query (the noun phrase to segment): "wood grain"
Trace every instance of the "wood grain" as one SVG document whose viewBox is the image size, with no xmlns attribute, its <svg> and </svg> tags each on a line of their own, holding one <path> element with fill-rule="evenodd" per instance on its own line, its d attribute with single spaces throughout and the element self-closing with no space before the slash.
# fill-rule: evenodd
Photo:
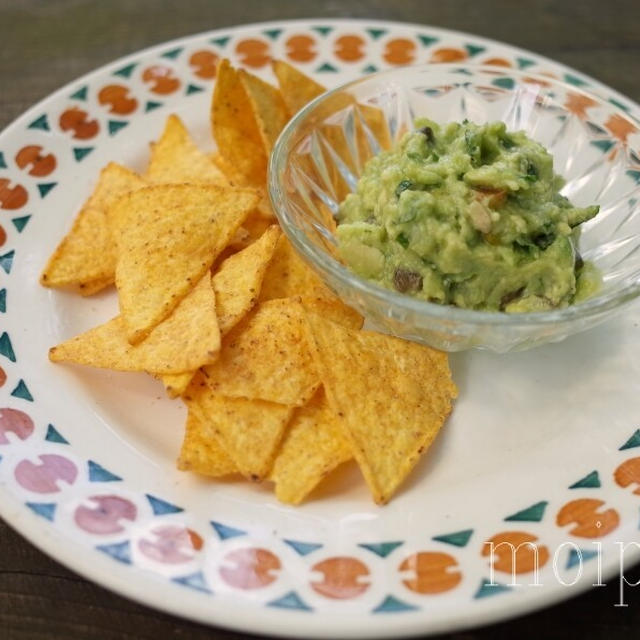
<svg viewBox="0 0 640 640">
<path fill-rule="evenodd" d="M 118 57 L 162 41 L 205 30 L 249 22 L 302 17 L 355 17 L 408 21 L 461 30 L 515 44 L 570 65 L 605 82 L 636 101 L 640 101 L 640 40 L 638 28 L 640 12 L 637 0 L 583 0 L 579 2 L 540 0 L 345 0 L 325 0 L 321 4 L 296 0 L 243 0 L 239 3 L 214 0 L 164 1 L 142 0 L 46 0 L 0 0 L 0 129 L 41 98 L 74 78 Z M 5 640 L 120 640 L 173 638 L 235 640 L 246 636 L 219 629 L 212 629 L 162 614 L 119 597 L 79 577 L 38 551 L 0 520 L 0 639 Z M 636 637 L 640 626 L 640 588 L 627 587 L 627 608 L 617 608 L 618 586 L 615 580 L 608 585 L 550 609 L 500 625 L 450 636 L 453 640 L 483 640 L 579 638 L 606 639 Z M 640 567 L 628 572 L 629 581 L 640 580 Z"/>
</svg>

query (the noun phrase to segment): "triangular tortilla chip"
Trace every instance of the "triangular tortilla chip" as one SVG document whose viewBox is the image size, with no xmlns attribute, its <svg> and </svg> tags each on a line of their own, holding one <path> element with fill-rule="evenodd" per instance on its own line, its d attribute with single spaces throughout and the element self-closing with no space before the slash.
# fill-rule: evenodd
<svg viewBox="0 0 640 640">
<path fill-rule="evenodd" d="M 287 109 L 280 91 L 276 88 L 242 69 L 239 72 L 240 80 L 245 89 L 250 101 L 267 156 L 269 155 L 280 133 L 286 124 L 288 119 Z"/>
<path fill-rule="evenodd" d="M 208 476 L 217 477 L 228 475 L 237 472 L 238 468 L 219 443 L 212 429 L 208 428 L 208 423 L 201 420 L 196 412 L 189 410 L 185 427 L 185 434 L 177 464 L 178 469 L 184 471 L 191 471 Z"/>
<path fill-rule="evenodd" d="M 152 145 L 151 158 L 144 177 L 150 184 L 205 183 L 215 184 L 219 186 L 230 186 L 227 179 L 206 154 L 197 147 L 179 117 L 173 114 L 168 117 L 163 134 L 158 141 Z"/>
<path fill-rule="evenodd" d="M 164 320 L 207 270 L 257 203 L 257 196 L 253 191 L 198 185 L 158 185 L 135 191 L 117 202 L 112 212 L 119 254 L 116 270 L 116 284 L 119 295 L 120 311 L 126 327 L 129 341 L 134 344 L 142 340 L 158 324 Z"/>
<path fill-rule="evenodd" d="M 307 104 L 312 100 L 326 91 L 324 87 L 307 76 L 291 65 L 281 60 L 273 60 L 272 65 L 273 71 L 277 78 L 280 89 L 290 117 L 294 115 Z"/>
<path fill-rule="evenodd" d="M 229 397 L 255 399 L 292 406 L 300 406 L 306 403 L 319 385 L 320 381 L 310 354 L 310 340 L 302 306 L 299 301 L 292 299 L 270 301 L 261 305 L 229 334 L 224 338 L 219 358 L 215 363 L 204 368 L 203 372 L 209 386 L 215 393 Z"/>
<path fill-rule="evenodd" d="M 243 177 L 249 185 L 262 186 L 266 180 L 267 157 L 262 136 L 254 116 L 251 102 L 241 81 L 238 71 L 231 66 L 228 60 L 224 59 L 218 66 L 217 75 L 213 96 L 211 114 L 213 135 L 220 154 L 224 161 Z"/>
<path fill-rule="evenodd" d="M 451 379 L 446 354 L 418 344 L 370 331 L 352 331 L 312 313 L 306 313 L 315 342 L 314 356 L 331 406 L 340 418 L 354 455 L 376 502 L 381 505 L 387 502 L 434 439 L 451 409 L 451 400 L 458 393 Z"/>
<path fill-rule="evenodd" d="M 165 390 L 169 398 L 176 398 L 182 395 L 188 387 L 196 371 L 188 371 L 188 372 L 177 374 L 156 375 L 154 376 L 161 380 L 165 388 Z"/>
<path fill-rule="evenodd" d="M 243 250 L 229 257 L 221 264 L 212 281 L 216 297 L 217 311 L 221 334 L 226 335 L 249 311 L 257 301 L 265 271 L 273 255 L 277 241 L 281 232 L 277 226 L 273 225 L 255 242 Z"/>
<path fill-rule="evenodd" d="M 220 347 L 220 338 L 215 308 L 215 298 L 211 284 L 210 276 L 207 272 L 202 279 L 182 301 L 171 315 L 154 329 L 144 341 L 134 346 L 128 343 L 124 322 L 120 316 L 50 349 L 49 356 L 53 362 L 68 362 L 122 371 L 145 371 L 153 373 L 168 373 L 175 374 L 192 370 L 215 361 Z"/>
<path fill-rule="evenodd" d="M 307 404 L 295 411 L 273 464 L 269 477 L 275 484 L 276 497 L 284 503 L 299 504 L 334 468 L 352 458 L 351 447 L 343 432 L 342 427 L 335 413 L 328 403 L 322 386 Z"/>
<path fill-rule="evenodd" d="M 188 407 L 197 415 L 207 433 L 213 432 L 218 441 L 243 475 L 255 481 L 262 480 L 269 472 L 284 432 L 293 412 L 293 407 L 265 401 L 242 398 L 229 398 L 214 392 L 196 376 L 192 382 L 184 397 Z"/>
<path fill-rule="evenodd" d="M 102 171 L 93 193 L 79 212 L 69 233 L 65 236 L 48 262 L 39 280 L 44 286 L 55 287 L 71 285 L 87 288 L 94 293 L 101 289 L 100 282 L 106 287 L 113 282 L 117 255 L 113 244 L 107 217 L 107 211 L 118 199 L 127 193 L 145 186 L 144 181 L 135 173 L 115 163 L 109 163 Z"/>
</svg>

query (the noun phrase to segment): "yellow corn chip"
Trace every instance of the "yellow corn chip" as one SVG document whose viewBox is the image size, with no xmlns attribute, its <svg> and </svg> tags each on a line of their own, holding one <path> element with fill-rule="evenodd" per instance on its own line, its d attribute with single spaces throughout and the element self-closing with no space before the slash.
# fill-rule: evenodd
<svg viewBox="0 0 640 640">
<path fill-rule="evenodd" d="M 276 243 L 280 234 L 280 230 L 276 225 L 272 225 L 258 240 L 243 250 L 226 259 L 215 274 L 212 281 L 216 297 L 216 305 L 221 334 L 226 335 L 248 312 L 256 303 L 266 269 L 275 249 Z"/>
<path fill-rule="evenodd" d="M 302 296 L 301 301 L 305 309 L 333 322 L 340 324 L 347 328 L 355 330 L 361 329 L 364 321 L 363 317 L 356 311 L 342 302 L 336 297 L 332 299 L 320 296 L 313 297 L 309 296 Z"/>
<path fill-rule="evenodd" d="M 119 257 L 116 269 L 116 285 L 118 289 L 121 315 L 126 327 L 128 340 L 134 344 L 143 339 L 159 323 L 163 321 L 209 268 L 258 201 L 254 191 L 227 189 L 215 186 L 193 185 L 157 185 L 136 191 L 118 201 L 111 213 L 116 231 Z"/>
<path fill-rule="evenodd" d="M 229 163 L 219 152 L 214 152 L 210 157 L 212 161 L 223 174 L 232 186 L 239 187 L 254 186 L 252 187 L 258 189 L 261 187 L 258 184 L 250 185 L 250 181 L 236 168 Z"/>
<path fill-rule="evenodd" d="M 290 118 L 312 100 L 326 91 L 325 87 L 319 84 L 286 62 L 279 60 L 273 60 L 272 65 L 273 71 L 277 78 L 280 89 L 288 111 Z"/>
<path fill-rule="evenodd" d="M 169 398 L 176 398 L 182 395 L 186 390 L 196 372 L 194 371 L 188 371 L 188 372 L 177 374 L 156 375 L 155 377 L 159 378 L 162 382 L 165 388 L 165 390 Z"/>
<path fill-rule="evenodd" d="M 152 145 L 151 159 L 144 177 L 150 184 L 201 183 L 208 183 L 220 186 L 229 186 L 229 182 L 208 156 L 199 149 L 193 141 L 184 125 L 178 116 L 172 114 L 168 117 L 163 134 L 157 142 Z"/>
<path fill-rule="evenodd" d="M 213 135 L 220 154 L 226 164 L 231 166 L 234 172 L 240 174 L 249 185 L 262 186 L 266 178 L 267 158 L 261 132 L 256 121 L 250 100 L 240 79 L 238 71 L 232 67 L 226 58 L 219 64 L 213 96 L 211 114 Z"/>
<path fill-rule="evenodd" d="M 253 480 L 262 480 L 269 472 L 287 424 L 293 412 L 294 408 L 271 402 L 241 398 L 230 398 L 214 392 L 205 384 L 198 383 L 194 379 L 184 398 L 190 410 L 194 411 L 203 424 L 206 433 L 214 433 L 219 443 L 243 475 Z"/>
<path fill-rule="evenodd" d="M 237 73 L 250 101 L 267 156 L 269 155 L 278 137 L 288 120 L 287 110 L 282 96 L 279 90 L 255 76 L 242 69 Z"/>
<path fill-rule="evenodd" d="M 275 482 L 276 497 L 284 503 L 298 504 L 335 468 L 352 457 L 350 444 L 343 434 L 342 428 L 336 415 L 327 402 L 324 391 L 321 387 L 307 404 L 296 410 L 288 427 L 268 478 Z"/>
<path fill-rule="evenodd" d="M 215 309 L 215 298 L 208 272 L 168 318 L 154 329 L 144 341 L 132 347 L 127 340 L 125 325 L 121 316 L 50 349 L 49 356 L 53 362 L 70 362 L 121 371 L 145 371 L 153 373 L 174 374 L 195 370 L 202 365 L 215 361 L 220 347 L 220 338 Z"/>
<path fill-rule="evenodd" d="M 70 231 L 61 242 L 49 260 L 40 278 L 41 284 L 52 287 L 71 285 L 83 286 L 96 293 L 97 282 L 105 282 L 104 287 L 113 282 L 116 262 L 116 251 L 113 245 L 106 212 L 120 197 L 129 192 L 141 188 L 145 183 L 138 175 L 115 163 L 110 163 L 102 171 L 98 182 L 93 193 L 79 212 Z"/>
<path fill-rule="evenodd" d="M 294 299 L 282 299 L 264 303 L 224 338 L 218 361 L 202 369 L 207 383 L 215 393 L 229 397 L 257 399 L 284 405 L 300 406 L 306 403 L 319 385 L 320 381 L 311 357 L 308 330 L 301 303 Z"/>
<path fill-rule="evenodd" d="M 88 282 L 79 284 L 77 288 L 79 293 L 84 297 L 89 297 L 103 290 L 113 284 L 115 273 L 113 276 Z"/>
<path fill-rule="evenodd" d="M 183 443 L 177 463 L 177 469 L 184 471 L 191 471 L 208 476 L 219 477 L 237 472 L 237 467 L 218 442 L 212 430 L 207 428 L 208 423 L 201 421 L 196 412 L 189 410 L 187 418 Z"/>
<path fill-rule="evenodd" d="M 314 356 L 330 403 L 340 418 L 354 455 L 377 504 L 385 504 L 412 469 L 420 456 L 432 442 L 451 409 L 451 399 L 458 393 L 451 379 L 446 354 L 414 343 L 367 331 L 352 331 L 311 313 L 307 316 L 315 342 Z"/>
</svg>

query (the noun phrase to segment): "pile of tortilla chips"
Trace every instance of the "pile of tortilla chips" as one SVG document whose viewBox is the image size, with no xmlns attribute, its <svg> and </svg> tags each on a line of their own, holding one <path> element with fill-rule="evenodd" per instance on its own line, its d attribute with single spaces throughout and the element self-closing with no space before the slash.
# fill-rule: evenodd
<svg viewBox="0 0 640 640">
<path fill-rule="evenodd" d="M 199 149 L 178 117 L 171 115 L 159 140 L 153 144 L 148 168 L 142 176 L 112 162 L 103 169 L 95 189 L 48 263 L 40 279 L 44 286 L 70 288 L 89 296 L 115 283 L 120 315 L 51 349 L 49 359 L 123 371 L 143 371 L 161 380 L 171 398 L 180 396 L 189 410 L 177 468 L 215 477 L 239 473 L 253 481 L 273 481 L 278 500 L 298 505 L 337 465 L 355 458 L 377 503 L 386 503 L 433 440 L 449 412 L 455 392 L 445 354 L 389 336 L 361 330 L 362 318 L 339 300 L 299 258 L 277 224 L 266 198 L 267 161 L 277 136 L 291 116 L 324 88 L 283 62 L 273 62 L 279 89 L 225 61 L 219 65 L 211 109 L 212 130 L 218 151 L 210 157 Z"/>
</svg>

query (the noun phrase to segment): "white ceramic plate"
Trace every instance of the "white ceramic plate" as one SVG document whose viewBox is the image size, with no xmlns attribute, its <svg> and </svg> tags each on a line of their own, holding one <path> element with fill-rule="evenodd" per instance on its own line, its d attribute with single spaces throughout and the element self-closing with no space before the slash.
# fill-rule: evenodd
<svg viewBox="0 0 640 640">
<path fill-rule="evenodd" d="M 315 20 L 264 24 L 225 29 L 167 43 L 117 61 L 65 87 L 27 112 L 0 135 L 0 224 L 6 234 L 0 252 L 0 514 L 43 551 L 95 582 L 153 607 L 199 621 L 257 633 L 312 637 L 370 637 L 433 633 L 499 620 L 559 601 L 618 572 L 620 545 L 637 539 L 640 473 L 639 305 L 599 329 L 527 353 L 499 356 L 478 352 L 453 355 L 450 360 L 460 393 L 453 415 L 400 494 L 387 507 L 374 507 L 355 467 L 346 467 L 306 504 L 294 509 L 277 503 L 268 488 L 237 482 L 210 482 L 174 470 L 185 412 L 181 402 L 166 400 L 159 384 L 144 376 L 51 365 L 47 348 L 112 316 L 117 308 L 114 292 L 84 299 L 38 286 L 38 273 L 94 185 L 99 169 L 112 160 L 143 171 L 150 141 L 158 136 L 168 113 L 178 112 L 204 149 L 213 148 L 207 118 L 216 58 L 225 57 L 270 80 L 269 57 L 288 59 L 328 87 L 392 64 L 464 60 L 548 73 L 608 98 L 637 119 L 640 110 L 626 98 L 575 71 L 531 53 L 477 37 L 423 26 L 366 21 Z M 505 545 L 491 558 L 488 554 L 487 541 L 537 544 L 540 586 L 534 586 L 534 551 L 522 546 L 514 563 Z M 637 140 L 638 130 L 622 132 L 614 123 L 604 137 L 614 146 Z M 627 562 L 639 558 L 635 548 L 627 549 Z M 517 586 L 508 586 L 515 563 Z"/>
</svg>

